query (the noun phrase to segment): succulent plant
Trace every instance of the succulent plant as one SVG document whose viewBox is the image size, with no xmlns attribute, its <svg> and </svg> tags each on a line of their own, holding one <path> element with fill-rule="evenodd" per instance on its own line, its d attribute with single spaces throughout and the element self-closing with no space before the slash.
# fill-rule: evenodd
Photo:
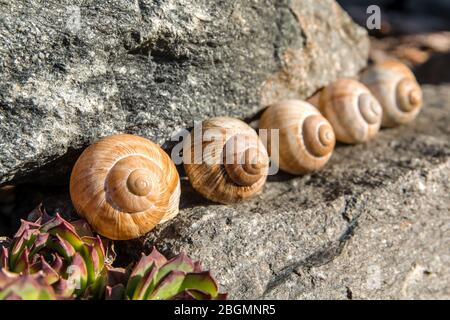
<svg viewBox="0 0 450 320">
<path fill-rule="evenodd" d="M 43 281 L 52 286 L 56 294 L 65 297 L 99 298 L 103 297 L 108 273 L 108 266 L 105 262 L 105 250 L 101 238 L 94 236 L 87 223 L 83 220 L 79 220 L 69 223 L 58 214 L 54 217 L 50 217 L 46 212 L 39 208 L 30 213 L 29 221 L 22 220 L 21 225 L 8 247 L 2 247 L 0 254 L 0 268 L 3 268 L 3 278 L 16 274 L 23 276 L 16 279 L 15 285 L 28 286 L 32 288 L 38 288 L 34 294 L 35 298 L 43 289 L 37 285 Z M 38 281 L 30 275 L 40 274 Z M 0 292 L 4 293 L 6 289 L 0 284 Z"/>
<path fill-rule="evenodd" d="M 52 217 L 39 207 L 29 215 L 28 221 L 22 220 L 20 228 L 11 241 L 2 241 L 0 248 L 0 299 L 48 300 L 81 298 L 85 299 L 144 300 L 192 299 L 199 300 L 226 299 L 227 295 L 219 292 L 217 283 L 209 271 L 203 271 L 199 262 L 194 262 L 182 253 L 168 260 L 154 247 L 149 255 L 143 255 L 134 268 L 112 268 L 107 247 L 98 236 L 94 236 L 87 222 L 80 220 L 69 223 L 58 214 Z"/>
<path fill-rule="evenodd" d="M 57 296 L 53 288 L 48 284 L 42 271 L 31 275 L 21 275 L 10 273 L 3 268 L 0 272 L 0 300 L 54 300 L 62 298 Z"/>
<path fill-rule="evenodd" d="M 199 262 L 194 262 L 182 253 L 169 260 L 168 260 L 154 247 L 149 255 L 143 255 L 140 260 L 128 275 L 126 270 L 120 269 L 114 270 L 116 279 L 121 276 L 129 278 L 125 286 L 119 281 L 114 284 L 109 284 L 106 289 L 106 293 L 107 299 L 119 299 L 123 298 L 131 300 L 167 300 L 171 299 L 192 300 L 200 300 L 227 299 L 227 294 L 218 293 L 218 286 L 216 282 L 209 271 L 203 271 Z"/>
</svg>

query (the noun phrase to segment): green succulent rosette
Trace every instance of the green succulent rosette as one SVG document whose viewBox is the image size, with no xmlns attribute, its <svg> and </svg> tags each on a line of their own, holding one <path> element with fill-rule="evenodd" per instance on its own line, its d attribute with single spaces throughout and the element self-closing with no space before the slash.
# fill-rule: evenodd
<svg viewBox="0 0 450 320">
<path fill-rule="evenodd" d="M 8 247 L 2 247 L 0 255 L 0 268 L 9 275 L 14 274 L 22 276 L 33 275 L 39 273 L 46 283 L 51 286 L 58 295 L 64 297 L 91 298 L 103 298 L 107 279 L 108 266 L 105 262 L 105 249 L 102 241 L 98 236 L 94 236 L 89 226 L 83 219 L 69 223 L 58 214 L 54 217 L 50 217 L 42 209 L 38 208 L 30 214 L 31 221 L 22 220 L 21 225 Z M 0 293 L 4 290 L 0 285 Z"/>
<path fill-rule="evenodd" d="M 171 300 L 175 299 L 188 300 L 222 300 L 227 298 L 227 294 L 219 293 L 219 291 L 217 283 L 209 271 L 203 271 L 199 262 L 194 262 L 182 253 L 169 260 L 164 257 L 155 247 L 149 255 L 142 254 L 142 257 L 132 270 L 124 277 L 128 278 L 125 286 L 121 283 L 107 286 L 107 298 L 112 299 L 147 300 Z M 121 270 L 115 269 L 116 273 L 126 274 L 126 270 Z"/>
</svg>

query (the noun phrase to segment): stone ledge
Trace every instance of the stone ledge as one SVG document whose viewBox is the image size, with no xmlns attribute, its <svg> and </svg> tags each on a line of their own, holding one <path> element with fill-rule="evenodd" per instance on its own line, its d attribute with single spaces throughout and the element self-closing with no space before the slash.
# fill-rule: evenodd
<svg viewBox="0 0 450 320">
<path fill-rule="evenodd" d="M 175 220 L 164 225 L 144 239 L 118 244 L 118 253 L 127 259 L 135 259 L 140 250 L 155 244 L 166 253 L 186 252 L 212 269 L 224 288 L 236 299 L 285 298 L 293 299 L 304 298 L 449 298 L 450 203 L 449 194 L 450 145 L 449 141 L 450 105 L 444 102 L 449 101 L 448 86 L 436 87 L 424 87 L 426 106 L 416 122 L 408 126 L 382 131 L 377 139 L 365 145 L 353 146 L 338 146 L 329 166 L 319 173 L 302 177 L 293 177 L 281 173 L 271 178 L 262 194 L 248 202 L 231 206 L 226 206 L 207 203 L 196 195 L 185 180 L 183 186 L 182 210 Z"/>
<path fill-rule="evenodd" d="M 367 63 L 369 43 L 366 31 L 355 24 L 334 0 L 315 1 L 311 0 L 218 1 L 204 0 L 192 2 L 184 0 L 139 1 L 132 2 L 123 0 L 75 1 L 71 7 L 59 2 L 13 1 L 0 2 L 0 48 L 0 106 L 0 184 L 11 181 L 36 183 L 39 177 L 44 184 L 65 182 L 74 159 L 66 156 L 107 135 L 126 132 L 141 135 L 161 144 L 183 128 L 189 128 L 194 122 L 215 116 L 251 117 L 263 106 L 282 97 L 306 98 L 336 78 L 355 76 Z M 37 171 L 41 174 L 29 176 Z"/>
<path fill-rule="evenodd" d="M 449 298 L 450 195 L 450 86 L 424 86 L 426 106 L 416 121 L 408 126 L 382 131 L 377 139 L 365 145 L 351 146 L 339 145 L 326 169 L 313 175 L 294 177 L 281 173 L 270 178 L 262 194 L 250 201 L 232 206 L 219 205 L 206 201 L 193 191 L 186 179 L 182 180 L 181 212 L 177 218 L 159 227 L 145 238 L 123 242 L 116 242 L 119 266 L 138 260 L 141 250 L 147 251 L 154 244 L 168 255 L 184 251 L 211 269 L 225 290 L 229 291 L 233 299 L 270 298 L 302 299 L 325 298 L 351 299 L 366 298 Z M 46 189 L 35 185 L 19 186 L 18 201 L 12 212 L 24 214 L 42 200 L 50 211 L 59 210 L 68 218 L 73 211 L 67 188 L 54 187 Z M 25 198 L 33 195 L 26 208 Z M 11 216 L 12 221 L 19 222 L 19 217 Z"/>
</svg>

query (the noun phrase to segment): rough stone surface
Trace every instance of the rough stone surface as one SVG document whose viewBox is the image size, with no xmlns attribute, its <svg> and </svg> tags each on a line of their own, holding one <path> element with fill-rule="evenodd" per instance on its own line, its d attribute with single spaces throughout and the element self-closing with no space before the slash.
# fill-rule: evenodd
<svg viewBox="0 0 450 320">
<path fill-rule="evenodd" d="M 183 186 L 182 210 L 175 220 L 160 227 L 145 239 L 117 244 L 120 256 L 135 260 L 143 246 L 147 251 L 152 244 L 170 255 L 183 250 L 212 269 L 224 289 L 230 292 L 232 298 L 255 299 L 367 299 L 450 298 L 450 85 L 438 87 L 425 86 L 426 106 L 416 122 L 404 127 L 382 131 L 377 139 L 367 144 L 356 146 L 338 146 L 328 166 L 322 172 L 302 177 L 292 177 L 281 173 L 271 178 L 262 194 L 250 202 L 229 206 L 206 203 L 191 190 L 186 182 Z"/>
<path fill-rule="evenodd" d="M 233 0 L 229 1 L 151 0 L 134 0 L 20 1 L 0 0 L 0 183 L 19 179 L 48 164 L 50 168 L 43 177 L 48 182 L 49 173 L 67 173 L 70 167 L 65 161 L 56 162 L 102 136 L 119 132 L 137 133 L 162 143 L 179 130 L 211 116 L 224 115 L 243 117 L 253 116 L 262 106 L 281 97 L 306 97 L 338 76 L 353 76 L 365 65 L 369 46 L 365 30 L 354 24 L 345 12 L 332 0 L 315 1 L 311 0 Z"/>
<path fill-rule="evenodd" d="M 353 146 L 338 145 L 328 166 L 321 172 L 301 177 L 294 177 L 281 173 L 270 178 L 262 194 L 250 201 L 232 206 L 219 205 L 206 201 L 193 191 L 183 177 L 181 211 L 177 218 L 159 227 L 145 238 L 114 243 L 118 254 L 117 266 L 124 266 L 138 259 L 142 250 L 148 252 L 153 244 L 169 256 L 183 251 L 202 261 L 206 268 L 211 268 L 224 290 L 229 291 L 232 299 L 245 298 L 310 299 L 319 298 L 356 299 L 371 298 L 382 299 L 429 298 L 450 299 L 450 85 L 424 87 L 426 105 L 416 122 L 404 127 L 382 131 L 377 139 L 365 145 Z M 31 184 L 16 186 L 15 204 L 0 204 L 0 235 L 12 235 L 18 226 L 19 220 L 42 201 L 49 212 L 60 211 L 66 218 L 75 217 L 68 193 L 68 187 L 44 187 Z"/>
<path fill-rule="evenodd" d="M 191 2 L 179 0 L 153 2 L 142 0 L 131 6 L 123 1 L 70 1 L 79 7 L 68 7 L 61 1 L 46 1 L 46 8 L 34 1 L 0 1 L 0 182 L 27 175 L 29 184 L 18 184 L 10 201 L 0 201 L 0 235 L 12 235 L 22 217 L 41 201 L 50 212 L 58 209 L 66 218 L 74 215 L 66 186 L 38 186 L 28 173 L 45 164 L 56 171 L 53 160 L 62 156 L 71 159 L 81 147 L 102 135 L 120 131 L 135 132 L 164 143 L 173 131 L 209 116 L 223 114 L 252 117 L 266 101 L 281 95 L 306 96 L 337 75 L 352 75 L 365 64 L 366 37 L 332 1 L 217 1 Z M 426 105 L 416 122 L 404 127 L 382 131 L 377 139 L 365 145 L 353 146 L 338 145 L 329 165 L 321 172 L 299 178 L 280 173 L 270 178 L 262 194 L 247 202 L 230 206 L 217 205 L 201 198 L 183 177 L 181 211 L 177 218 L 159 227 L 145 238 L 115 243 L 119 265 L 124 266 L 154 245 L 169 255 L 184 251 L 213 271 L 221 286 L 234 299 L 302 299 L 427 298 L 450 299 L 450 85 L 424 87 Z M 65 165 L 58 170 L 67 173 L 71 163 L 67 160 Z M 0 236 L 0 247 L 7 241 Z"/>
</svg>

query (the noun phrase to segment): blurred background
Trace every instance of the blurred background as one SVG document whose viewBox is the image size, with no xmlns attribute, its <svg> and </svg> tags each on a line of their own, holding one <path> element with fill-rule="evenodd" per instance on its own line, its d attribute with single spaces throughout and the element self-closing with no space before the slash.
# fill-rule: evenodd
<svg viewBox="0 0 450 320">
<path fill-rule="evenodd" d="M 378 5 L 381 10 L 381 30 L 368 30 L 371 37 L 372 46 L 370 56 L 371 60 L 376 62 L 391 57 L 399 59 L 406 63 L 414 69 L 419 81 L 423 84 L 436 84 L 450 81 L 450 0 L 337 0 L 341 5 L 352 17 L 356 22 L 365 27 L 368 18 L 367 9 L 370 5 Z"/>
</svg>

